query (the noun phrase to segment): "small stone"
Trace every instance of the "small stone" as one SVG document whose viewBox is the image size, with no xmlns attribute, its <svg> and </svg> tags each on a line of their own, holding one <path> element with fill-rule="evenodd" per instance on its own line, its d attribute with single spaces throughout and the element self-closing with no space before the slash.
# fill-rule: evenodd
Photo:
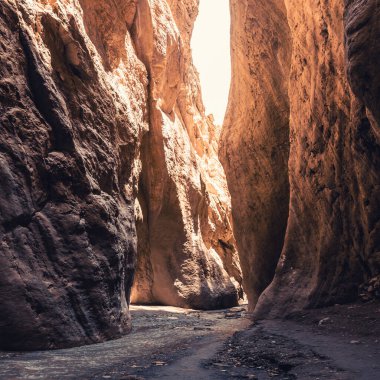
<svg viewBox="0 0 380 380">
<path fill-rule="evenodd" d="M 162 361 L 156 361 L 151 363 L 154 365 L 157 366 L 162 366 L 167 365 L 167 363 Z"/>
<path fill-rule="evenodd" d="M 330 319 L 331 318 L 327 317 L 322 319 L 318 322 L 318 326 L 322 326 L 330 320 Z"/>
<path fill-rule="evenodd" d="M 224 317 L 224 318 L 229 319 L 236 319 L 241 318 L 241 315 L 238 313 L 226 313 Z"/>
</svg>

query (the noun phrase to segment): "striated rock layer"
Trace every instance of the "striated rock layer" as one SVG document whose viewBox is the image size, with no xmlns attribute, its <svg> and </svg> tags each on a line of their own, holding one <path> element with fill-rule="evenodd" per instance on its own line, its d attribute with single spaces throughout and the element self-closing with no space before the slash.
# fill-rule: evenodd
<svg viewBox="0 0 380 380">
<path fill-rule="evenodd" d="M 232 1 L 232 59 L 235 72 L 227 115 L 222 136 L 220 155 L 225 168 L 231 193 L 237 241 L 245 279 L 245 287 L 252 308 L 256 306 L 256 317 L 278 316 L 296 309 L 319 306 L 352 300 L 357 296 L 358 284 L 379 273 L 380 265 L 380 87 L 378 66 L 380 37 L 380 5 L 375 1 L 314 1 L 278 0 L 268 1 L 254 0 Z"/>
<path fill-rule="evenodd" d="M 230 201 L 223 172 L 217 157 L 218 130 L 204 113 L 197 75 L 192 65 L 189 49 L 191 30 L 197 11 L 197 1 L 170 1 L 126 0 L 122 2 L 81 0 L 5 0 L 0 2 L 0 129 L 2 137 L 0 143 L 0 344 L 2 348 L 25 349 L 54 348 L 95 342 L 120 336 L 131 328 L 128 307 L 133 278 L 137 280 L 133 292 L 133 300 L 139 302 L 156 302 L 180 306 L 210 308 L 236 304 L 241 291 L 241 276 L 230 223 Z"/>
</svg>

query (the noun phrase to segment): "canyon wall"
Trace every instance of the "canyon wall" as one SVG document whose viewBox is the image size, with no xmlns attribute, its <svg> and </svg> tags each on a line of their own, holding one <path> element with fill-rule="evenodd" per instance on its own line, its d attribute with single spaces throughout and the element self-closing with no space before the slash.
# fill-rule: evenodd
<svg viewBox="0 0 380 380">
<path fill-rule="evenodd" d="M 149 86 L 150 129 L 142 144 L 142 174 L 138 199 L 141 213 L 138 229 L 141 233 L 139 255 L 135 285 L 132 292 L 132 301 L 142 303 L 160 303 L 207 309 L 235 305 L 242 292 L 240 268 L 231 227 L 230 202 L 224 172 L 217 158 L 219 131 L 210 118 L 206 117 L 201 97 L 199 79 L 192 62 L 190 47 L 190 39 L 198 8 L 198 1 L 188 0 L 184 1 L 152 2 L 150 6 L 142 4 L 138 7 L 134 32 L 138 55 L 142 58 L 151 79 Z"/>
<path fill-rule="evenodd" d="M 230 201 L 222 168 L 217 158 L 218 129 L 204 113 L 197 74 L 191 62 L 189 40 L 198 5 L 197 1 L 170 1 L 126 0 L 122 2 L 81 0 L 5 0 L 0 2 L 0 129 L 1 133 L 0 150 L 0 344 L 3 349 L 27 349 L 55 348 L 95 342 L 118 337 L 130 330 L 129 300 L 134 277 L 133 301 L 191 307 L 208 308 L 236 305 L 241 292 L 241 275 L 230 222 Z"/>
<path fill-rule="evenodd" d="M 284 4 L 277 0 L 253 1 L 231 1 L 231 17 L 232 21 L 231 38 L 232 69 L 233 73 L 228 108 L 221 137 L 220 156 L 225 167 L 232 199 L 235 234 L 239 247 L 245 288 L 250 305 L 256 304 L 258 295 L 271 283 L 282 247 L 288 216 L 289 185 L 287 165 L 289 153 L 289 103 L 287 93 L 291 51 L 291 42 Z"/>
<path fill-rule="evenodd" d="M 222 137 L 220 156 L 225 168 L 231 193 L 237 241 L 245 279 L 245 289 L 256 317 L 280 316 L 295 310 L 349 301 L 356 298 L 359 284 L 380 272 L 380 138 L 379 121 L 380 97 L 379 74 L 377 67 L 380 52 L 379 5 L 377 1 L 312 1 L 278 0 L 268 1 L 254 0 L 232 1 L 232 58 L 234 74 L 229 104 Z"/>
<path fill-rule="evenodd" d="M 226 170 L 232 201 L 234 228 L 249 302 L 257 317 L 283 315 L 297 309 L 349 301 L 356 297 L 359 284 L 380 272 L 380 78 L 378 67 L 380 52 L 380 5 L 374 0 L 297 1 L 293 0 L 231 0 L 233 78 L 228 109 L 222 132 L 204 112 L 198 75 L 191 60 L 190 40 L 199 0 L 101 0 L 3 0 L 0 4 L 0 177 L 0 348 L 26 349 L 53 348 L 96 342 L 121 336 L 130 330 L 129 302 L 154 303 L 206 309 L 236 305 L 242 294 L 242 277 L 231 225 L 231 202 L 218 153 Z"/>
</svg>

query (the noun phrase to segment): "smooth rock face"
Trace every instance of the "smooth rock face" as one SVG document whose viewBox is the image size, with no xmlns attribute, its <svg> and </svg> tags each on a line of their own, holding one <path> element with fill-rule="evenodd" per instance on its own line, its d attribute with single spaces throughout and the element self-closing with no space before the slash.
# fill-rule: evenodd
<svg viewBox="0 0 380 380">
<path fill-rule="evenodd" d="M 132 281 L 136 277 L 133 300 L 203 308 L 235 305 L 241 291 L 241 275 L 230 222 L 230 201 L 222 168 L 217 158 L 217 129 L 204 114 L 198 79 L 191 62 L 189 47 L 190 34 L 197 11 L 198 2 L 134 1 L 47 0 L 33 1 L 8 0 L 0 2 L 0 130 L 1 134 L 0 149 L 0 344 L 2 348 L 22 349 L 53 348 L 96 342 L 120 336 L 131 329 L 128 305 Z"/>
<path fill-rule="evenodd" d="M 231 33 L 232 67 L 233 72 L 229 103 L 221 138 L 220 157 L 225 168 L 232 200 L 235 235 L 239 246 L 245 288 L 251 305 L 255 304 L 259 295 L 271 282 L 281 252 L 288 217 L 289 197 L 288 163 L 289 149 L 289 102 L 287 94 L 291 54 L 291 42 L 285 7 L 281 1 L 262 1 L 236 0 L 231 2 L 232 29 Z"/>
<path fill-rule="evenodd" d="M 278 316 L 296 309 L 348 301 L 356 297 L 359 283 L 379 273 L 380 257 L 380 134 L 379 125 L 380 93 L 378 65 L 380 36 L 379 29 L 379 4 L 375 1 L 350 1 L 336 0 L 325 2 L 287 0 L 272 2 L 272 12 L 268 10 L 268 1 L 231 1 L 234 30 L 232 37 L 234 67 L 243 64 L 252 71 L 239 80 L 236 70 L 235 81 L 242 81 L 232 87 L 228 114 L 222 135 L 221 158 L 224 164 L 231 192 L 237 241 L 244 274 L 250 272 L 250 277 L 244 281 L 252 309 L 256 304 L 256 317 Z M 283 160 L 275 161 L 274 154 L 285 156 L 289 148 L 288 176 L 290 193 L 279 175 L 272 176 L 275 172 L 284 174 Z M 278 144 L 276 152 L 268 151 L 268 145 L 260 143 L 281 128 L 285 131 L 287 119 L 289 138 L 287 145 L 285 133 L 273 136 L 272 145 Z M 289 115 L 284 105 L 282 119 L 278 121 L 280 107 L 268 112 L 274 99 L 290 104 Z M 281 250 L 281 254 L 273 280 L 268 288 L 262 293 L 267 284 Z M 250 116 L 243 116 L 244 105 L 235 106 L 237 95 L 242 98 Z M 244 169 L 235 178 L 235 163 L 241 159 Z M 268 220 L 268 212 L 262 211 L 269 207 L 279 210 Z M 271 266 L 262 273 L 263 263 L 269 255 Z M 277 46 L 279 53 L 273 55 L 271 47 L 279 35 Z M 271 223 L 275 227 L 272 234 L 262 232 Z M 285 222 L 285 201 L 290 214 Z M 243 212 L 235 211 L 235 204 L 239 204 Z M 285 6 L 287 20 L 280 22 L 283 18 Z M 244 38 L 251 43 L 245 46 Z M 290 63 L 287 54 L 291 51 Z"/>
</svg>

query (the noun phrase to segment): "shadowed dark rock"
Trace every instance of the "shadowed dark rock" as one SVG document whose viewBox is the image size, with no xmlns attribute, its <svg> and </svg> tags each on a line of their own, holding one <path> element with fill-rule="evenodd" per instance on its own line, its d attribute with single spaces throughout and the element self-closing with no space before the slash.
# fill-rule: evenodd
<svg viewBox="0 0 380 380">
<path fill-rule="evenodd" d="M 1 348 L 22 349 L 54 348 L 95 342 L 120 336 L 131 329 L 127 300 L 132 278 L 136 244 L 133 194 L 128 195 L 120 190 L 134 182 L 131 173 L 134 156 L 123 155 L 125 145 L 138 149 L 138 129 L 127 128 L 131 123 L 110 89 L 105 88 L 98 76 L 74 19 L 65 24 L 49 14 L 37 17 L 41 33 L 34 34 L 23 18 L 28 16 L 17 12 L 14 6 L 2 1 L 0 7 L 1 58 L 0 73 L 0 128 L 1 132 L 0 153 L 0 269 L 0 302 L 1 306 L 0 329 L 0 344 Z M 75 49 L 75 61 L 71 59 L 69 46 Z M 48 53 L 51 58 L 51 67 L 46 63 Z"/>
</svg>

